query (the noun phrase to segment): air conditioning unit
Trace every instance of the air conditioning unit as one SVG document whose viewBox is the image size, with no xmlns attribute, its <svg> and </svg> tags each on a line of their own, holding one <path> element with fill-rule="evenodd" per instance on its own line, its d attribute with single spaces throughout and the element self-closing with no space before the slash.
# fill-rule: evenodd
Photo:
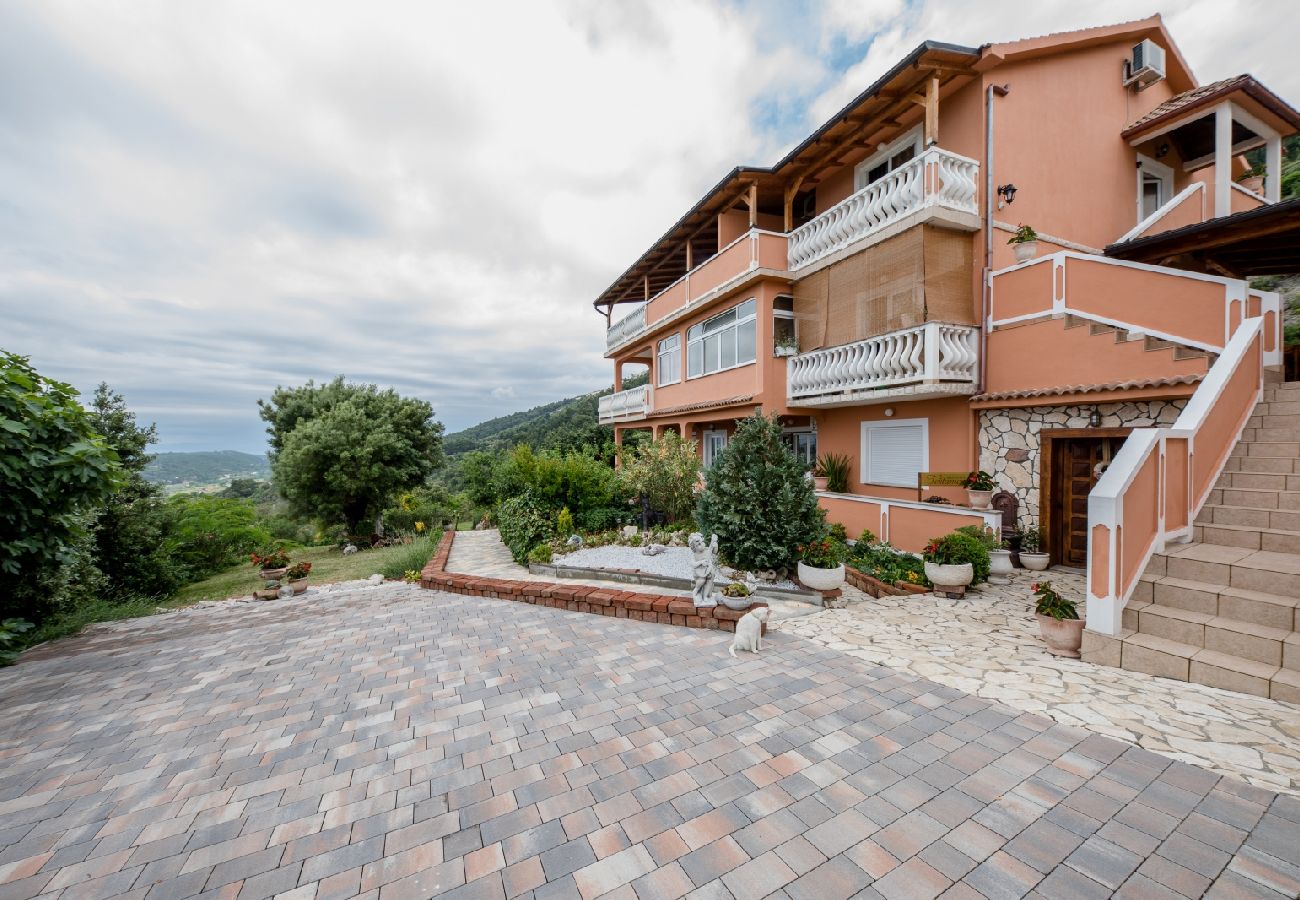
<svg viewBox="0 0 1300 900">
<path fill-rule="evenodd" d="M 1147 38 L 1133 47 L 1131 59 L 1126 61 L 1124 85 L 1128 86 L 1136 84 L 1139 91 L 1165 78 L 1165 50 Z"/>
</svg>

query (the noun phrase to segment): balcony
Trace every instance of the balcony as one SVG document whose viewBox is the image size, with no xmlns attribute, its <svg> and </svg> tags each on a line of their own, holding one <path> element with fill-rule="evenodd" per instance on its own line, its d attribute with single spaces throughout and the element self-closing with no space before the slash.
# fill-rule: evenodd
<svg viewBox="0 0 1300 900">
<path fill-rule="evenodd" d="M 652 389 L 648 384 L 600 397 L 598 403 L 598 420 L 600 424 L 605 425 L 621 422 L 637 421 L 646 417 L 650 412 L 652 400 Z"/>
<path fill-rule="evenodd" d="M 938 213 L 948 211 L 959 214 L 960 224 L 971 229 L 978 227 L 978 209 L 975 200 L 979 168 L 977 161 L 933 147 L 913 160 L 859 191 L 789 234 L 788 267 L 791 272 L 810 265 L 883 231 L 912 214 L 928 210 Z"/>
<path fill-rule="evenodd" d="M 612 325 L 607 332 L 607 354 L 622 347 L 647 331 L 678 318 L 717 295 L 738 285 L 755 273 L 784 272 L 787 255 L 787 235 L 754 228 L 742 235 L 715 255 L 688 271 L 670 285 Z"/>
<path fill-rule="evenodd" d="M 932 322 L 915 328 L 892 332 L 852 343 L 808 352 L 790 358 L 787 369 L 787 399 L 791 406 L 822 407 L 880 402 L 893 398 L 915 399 L 973 393 L 978 375 L 978 327 Z"/>
</svg>

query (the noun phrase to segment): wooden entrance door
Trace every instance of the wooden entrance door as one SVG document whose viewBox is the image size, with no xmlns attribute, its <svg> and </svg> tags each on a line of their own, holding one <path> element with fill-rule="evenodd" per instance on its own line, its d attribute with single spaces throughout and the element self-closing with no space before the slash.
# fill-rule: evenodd
<svg viewBox="0 0 1300 900">
<path fill-rule="evenodd" d="M 1049 454 L 1050 476 L 1043 480 L 1049 495 L 1046 503 L 1048 549 L 1054 563 L 1069 566 L 1084 567 L 1087 561 L 1088 495 L 1124 440 L 1122 435 L 1085 434 L 1063 434 L 1051 436 Z"/>
</svg>

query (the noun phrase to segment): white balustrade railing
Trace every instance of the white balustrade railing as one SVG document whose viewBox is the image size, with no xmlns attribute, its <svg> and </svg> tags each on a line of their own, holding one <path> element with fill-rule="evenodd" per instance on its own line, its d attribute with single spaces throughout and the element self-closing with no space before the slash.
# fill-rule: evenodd
<svg viewBox="0 0 1300 900">
<path fill-rule="evenodd" d="M 607 331 L 607 349 L 612 349 L 646 328 L 646 303 L 640 303 L 632 311 L 616 322 Z"/>
<path fill-rule="evenodd" d="M 788 267 L 793 270 L 812 263 L 865 237 L 872 232 L 923 208 L 938 205 L 962 212 L 978 214 L 975 200 L 979 167 L 977 161 L 932 147 L 918 157 L 857 192 L 789 234 Z"/>
<path fill-rule="evenodd" d="M 787 395 L 790 400 L 809 399 L 830 394 L 839 394 L 924 383 L 957 382 L 975 383 L 978 372 L 978 329 L 973 326 L 957 325 L 936 322 L 843 345 L 811 351 L 790 358 L 787 367 Z"/>
<path fill-rule="evenodd" d="M 648 384 L 600 397 L 598 403 L 598 420 L 602 425 L 618 421 L 629 421 L 645 418 L 651 407 L 651 388 Z"/>
</svg>

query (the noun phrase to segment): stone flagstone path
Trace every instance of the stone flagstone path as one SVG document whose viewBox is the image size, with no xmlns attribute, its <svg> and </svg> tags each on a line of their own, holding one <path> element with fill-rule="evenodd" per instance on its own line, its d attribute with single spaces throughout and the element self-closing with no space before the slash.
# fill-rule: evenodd
<svg viewBox="0 0 1300 900">
<path fill-rule="evenodd" d="M 387 585 L 259 606 L 236 605 L 115 624 L 42 649 L 0 673 L 0 897 L 298 898 L 671 898 L 1023 897 L 1294 897 L 1300 889 L 1300 801 L 904 672 L 892 671 L 788 633 L 773 633 L 766 654 L 730 658 L 725 634 Z"/>
<path fill-rule="evenodd" d="M 961 601 L 942 600 L 930 595 L 876 599 L 846 587 L 847 609 L 829 611 L 778 626 L 865 662 L 919 675 L 978 696 L 1123 740 L 1272 789 L 1300 795 L 1300 706 L 1053 656 L 1045 651 L 1033 614 L 1029 584 L 1045 574 L 1018 572 L 1010 586 L 985 585 Z M 1053 571 L 1045 575 L 1068 597 L 1084 597 L 1083 577 Z"/>
</svg>

